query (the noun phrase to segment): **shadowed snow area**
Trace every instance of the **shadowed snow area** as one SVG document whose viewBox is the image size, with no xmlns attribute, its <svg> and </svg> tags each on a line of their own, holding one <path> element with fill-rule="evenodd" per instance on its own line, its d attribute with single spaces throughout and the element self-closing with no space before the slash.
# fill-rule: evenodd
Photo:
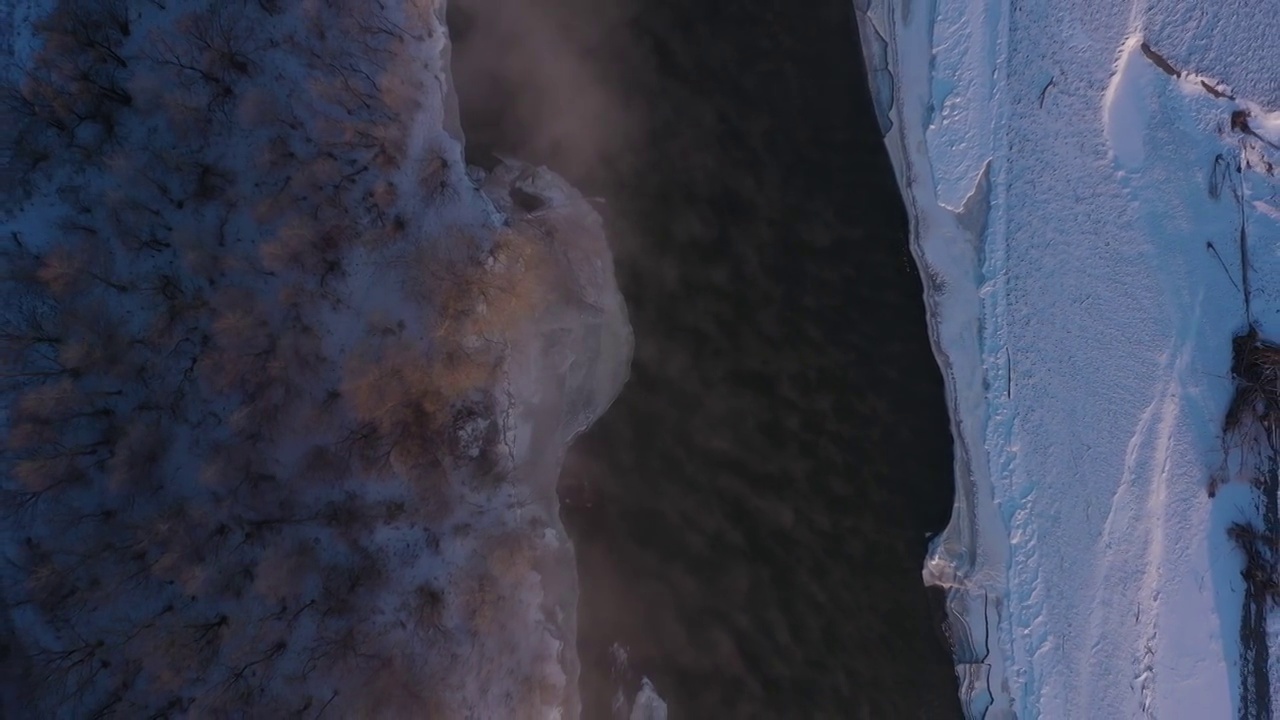
<svg viewBox="0 0 1280 720">
<path fill-rule="evenodd" d="M 556 485 L 566 446 L 607 409 L 627 378 L 633 342 L 601 219 L 579 193 L 546 169 L 507 159 L 490 172 L 466 167 L 448 65 L 450 46 L 443 1 L 133 2 L 126 0 L 33 0 L 0 8 L 5 60 L 0 217 L 0 343 L 5 437 L 0 479 L 0 717 L 192 717 L 577 718 L 576 563 L 558 513 Z"/>
<path fill-rule="evenodd" d="M 1224 450 L 1223 424 L 1233 393 L 1232 339 L 1253 324 L 1262 340 L 1280 340 L 1280 201 L 1276 197 L 1277 16 L 1243 0 L 1085 3 L 940 0 L 933 2 L 855 2 L 872 80 L 890 78 L 875 95 L 891 126 L 886 136 L 911 217 L 914 253 L 925 270 L 934 349 L 947 377 L 957 449 L 957 501 L 949 529 L 936 540 L 924 571 L 925 582 L 948 587 L 953 647 L 967 713 L 972 718 L 1270 717 L 1279 709 L 1268 688 L 1279 680 L 1274 604 L 1254 596 L 1275 579 L 1244 578 L 1238 527 L 1274 526 L 1274 483 L 1210 482 L 1222 472 L 1239 476 L 1241 463 L 1269 463 L 1275 447 L 1252 460 Z M 887 52 L 865 43 L 868 36 L 886 38 Z"/>
</svg>

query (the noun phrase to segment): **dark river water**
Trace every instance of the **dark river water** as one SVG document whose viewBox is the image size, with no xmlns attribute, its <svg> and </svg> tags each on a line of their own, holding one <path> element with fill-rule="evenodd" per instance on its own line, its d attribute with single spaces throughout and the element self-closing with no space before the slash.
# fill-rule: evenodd
<svg viewBox="0 0 1280 720">
<path fill-rule="evenodd" d="M 869 101 L 849 0 L 454 0 L 450 8 L 458 89 L 473 162 L 496 148 L 547 164 L 601 198 L 637 342 L 631 380 L 612 409 L 571 451 L 563 478 L 564 519 L 577 548 L 581 588 L 579 616 L 585 718 L 611 718 L 609 703 L 620 681 L 631 689 L 646 674 L 668 703 L 673 718 L 958 718 L 954 675 L 920 571 L 927 533 L 940 531 L 951 509 L 952 457 L 941 379 L 929 349 L 920 283 L 907 249 L 905 217 Z M 626 648 L 629 671 L 618 676 L 610 648 Z"/>
</svg>

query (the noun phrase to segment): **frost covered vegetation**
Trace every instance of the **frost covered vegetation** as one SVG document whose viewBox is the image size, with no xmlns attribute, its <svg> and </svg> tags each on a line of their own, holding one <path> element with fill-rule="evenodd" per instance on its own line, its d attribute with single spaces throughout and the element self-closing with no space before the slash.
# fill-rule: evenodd
<svg viewBox="0 0 1280 720">
<path fill-rule="evenodd" d="M 1232 373 L 1236 387 L 1223 425 L 1224 467 L 1213 479 L 1209 494 L 1214 495 L 1222 483 L 1234 479 L 1246 482 L 1252 490 L 1257 519 L 1236 521 L 1228 529 L 1228 535 L 1244 557 L 1242 576 L 1245 588 L 1240 627 L 1239 717 L 1246 719 L 1271 717 L 1270 652 L 1268 642 L 1268 614 L 1280 605 L 1280 346 L 1261 338 L 1255 326 L 1234 339 Z"/>
<path fill-rule="evenodd" d="M 1227 535 L 1242 557 L 1243 600 L 1239 625 L 1238 717 L 1247 720 L 1272 717 L 1271 649 L 1269 644 L 1268 615 L 1280 605 L 1280 345 L 1264 338 L 1255 317 L 1249 232 L 1242 222 L 1238 235 L 1240 284 L 1231 283 L 1240 292 L 1247 329 L 1232 338 L 1231 369 L 1233 391 L 1222 422 L 1222 466 L 1210 477 L 1209 497 L 1215 497 L 1225 483 L 1236 481 L 1247 487 L 1252 512 L 1228 525 Z M 1244 217 L 1246 172 L 1270 178 L 1274 172 L 1264 150 L 1276 147 L 1250 127 L 1249 113 L 1239 109 L 1231 114 L 1229 128 L 1240 135 L 1239 159 L 1233 162 L 1220 153 L 1215 157 L 1208 190 L 1211 199 L 1220 200 L 1226 189 Z M 1206 245 L 1226 271 L 1227 267 L 1211 241 Z"/>
<path fill-rule="evenodd" d="M 0 216 L 4 418 L 2 546 L 3 717 L 470 717 L 542 717 L 574 707 L 573 621 L 542 581 L 567 553 L 550 490 L 521 476 L 531 440 L 518 419 L 531 383 L 515 378 L 518 337 L 557 309 L 577 302 L 574 318 L 617 315 L 607 261 L 595 297 L 575 297 L 563 245 L 564 213 L 528 213 L 494 198 L 494 181 L 466 171 L 451 112 L 443 7 L 432 0 L 229 0 L 59 0 L 12 45 L 16 71 L 4 94 L 10 165 Z M 582 404 L 588 417 L 604 409 L 625 372 L 611 369 Z M 564 433 L 557 418 L 549 436 L 552 482 Z M 528 169 L 503 181 L 533 183 L 539 173 Z M 625 367 L 629 338 L 612 348 Z"/>
</svg>

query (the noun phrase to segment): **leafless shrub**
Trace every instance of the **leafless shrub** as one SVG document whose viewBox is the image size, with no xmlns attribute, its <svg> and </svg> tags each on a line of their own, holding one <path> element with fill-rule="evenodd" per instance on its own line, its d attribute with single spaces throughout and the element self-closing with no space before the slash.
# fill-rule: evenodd
<svg viewBox="0 0 1280 720">
<path fill-rule="evenodd" d="M 436 201 L 447 194 L 454 194 L 453 187 L 454 182 L 450 164 L 444 155 L 438 153 L 431 156 L 418 171 L 419 188 L 423 196 Z"/>
<path fill-rule="evenodd" d="M 197 74 L 209 83 L 229 86 L 233 80 L 250 76 L 257 67 L 254 57 L 261 49 L 251 22 L 233 6 L 223 3 L 213 3 L 208 9 L 190 12 L 177 21 L 175 28 L 182 36 L 180 44 L 174 45 L 164 38 L 158 38 L 160 61 Z"/>
<path fill-rule="evenodd" d="M 56 305 L 38 296 L 25 295 L 14 298 L 0 313 L 0 359 L 4 360 L 6 368 L 35 370 L 48 363 L 39 360 L 67 340 L 68 328 Z M 27 372 L 16 372 L 12 375 L 21 375 Z"/>
<path fill-rule="evenodd" d="M 364 691 L 337 696 L 334 709 L 339 717 L 381 718 L 426 717 L 436 718 L 441 716 L 427 709 L 430 700 L 424 690 L 425 683 L 418 665 L 402 654 L 389 654 L 366 660 L 362 684 Z"/>
<path fill-rule="evenodd" d="M 189 188 L 187 192 L 187 199 L 202 202 L 209 202 L 223 198 L 231 189 L 234 185 L 235 181 L 234 175 L 230 171 L 211 162 L 205 161 L 197 161 L 186 164 L 192 171 L 187 177 Z"/>
<path fill-rule="evenodd" d="M 30 449 L 56 445 L 82 420 L 105 420 L 115 413 L 109 408 L 95 401 L 103 398 L 90 398 L 67 376 L 45 383 L 35 385 L 19 393 L 11 411 L 7 441 L 10 447 L 16 449 Z"/>
<path fill-rule="evenodd" d="M 31 494 L 42 494 L 55 488 L 78 484 L 90 477 L 90 471 L 99 467 L 109 459 L 117 431 L 114 410 L 101 403 L 102 398 L 88 397 L 66 381 L 35 386 L 22 395 L 13 410 L 6 441 L 14 461 L 10 474 L 20 491 Z"/>
<path fill-rule="evenodd" d="M 358 169 L 350 170 L 344 166 L 344 161 L 351 162 L 349 158 L 340 159 L 336 154 L 326 152 L 316 156 L 299 165 L 292 178 L 291 185 L 296 197 L 303 200 L 309 200 L 314 205 L 319 205 L 327 197 L 331 202 L 339 199 L 338 193 L 343 183 L 363 170 Z"/>
<path fill-rule="evenodd" d="M 209 580 L 217 568 L 211 553 L 217 545 L 209 542 L 210 524 L 204 509 L 193 507 L 190 502 L 176 501 L 161 511 L 156 512 L 153 520 L 140 526 L 137 531 L 139 544 L 150 549 L 153 558 L 148 571 L 151 575 L 166 582 L 174 582 L 188 595 L 203 594 L 207 589 Z"/>
<path fill-rule="evenodd" d="M 344 229 L 340 227 L 325 227 L 300 214 L 294 214 L 280 227 L 272 238 L 263 243 L 260 250 L 263 263 L 268 269 L 277 272 L 294 271 L 310 277 L 321 277 L 327 272 L 341 272 L 341 254 L 344 244 Z"/>
<path fill-rule="evenodd" d="M 380 80 L 379 84 L 380 92 L 379 97 L 381 102 L 387 109 L 387 114 L 393 117 L 411 117 L 419 111 L 422 99 L 425 95 L 425 91 L 420 74 L 397 72 L 387 72 Z"/>
<path fill-rule="evenodd" d="M 406 18 L 406 32 L 417 37 L 433 37 L 433 28 L 444 25 L 444 6 L 431 0 L 411 0 L 403 5 Z"/>
<path fill-rule="evenodd" d="M 46 456 L 38 455 L 24 458 L 15 462 L 11 474 L 12 478 L 17 482 L 18 489 L 32 496 L 43 495 L 52 490 L 81 484 L 88 476 L 85 469 L 77 456 L 61 453 L 57 453 Z"/>
<path fill-rule="evenodd" d="M 229 90 L 218 89 L 211 93 L 190 83 L 169 84 L 161 88 L 161 94 L 154 106 L 160 108 L 169 130 L 178 141 L 184 143 L 196 143 L 208 137 L 214 130 L 216 121 L 226 118 L 230 105 L 234 99 Z"/>
<path fill-rule="evenodd" d="M 520 585 L 525 575 L 532 571 L 537 549 L 528 533 L 519 531 L 507 531 L 494 536 L 485 542 L 483 555 L 486 559 L 489 571 L 501 587 L 516 587 Z"/>
<path fill-rule="evenodd" d="M 42 265 L 37 275 L 40 280 L 46 284 L 55 296 L 65 297 L 80 290 L 89 276 L 87 258 L 82 254 L 75 253 L 64 246 L 56 248 L 44 257 Z"/>
<path fill-rule="evenodd" d="M 427 371 L 417 348 L 407 344 L 395 344 L 383 351 L 380 356 L 366 355 L 349 359 L 344 370 L 343 396 L 358 421 L 372 423 L 388 435 L 397 434 L 401 426 L 412 422 L 416 413 L 432 414 L 443 407 L 443 389 L 437 386 Z"/>
<path fill-rule="evenodd" d="M 233 640 L 224 644 L 223 656 L 220 661 L 225 669 L 225 677 L 220 683 L 220 691 L 214 694 L 232 700 L 234 704 L 227 708 L 245 707 L 247 703 L 270 701 L 264 691 L 276 681 L 276 675 L 280 669 L 279 662 L 287 653 L 289 646 L 287 630 L 282 623 L 265 619 L 254 622 L 246 622 L 247 618 L 233 618 L 232 625 Z M 214 717 L 225 717 L 228 713 L 216 713 Z"/>
<path fill-rule="evenodd" d="M 444 593 L 432 584 L 424 583 L 415 588 L 407 601 L 408 605 L 405 609 L 406 613 L 412 620 L 416 631 L 422 634 L 428 634 L 442 630 L 444 626 L 446 605 Z"/>
<path fill-rule="evenodd" d="M 239 406 L 230 414 L 228 425 L 239 438 L 254 442 L 278 439 L 295 401 L 296 385 L 288 380 L 268 376 L 256 378 L 241 378 L 240 392 L 242 397 Z"/>
<path fill-rule="evenodd" d="M 55 426 L 83 412 L 88 404 L 88 399 L 77 384 L 69 378 L 63 378 L 57 381 L 37 385 L 18 394 L 16 401 L 11 406 L 10 423 L 22 424 L 34 421 L 41 425 Z M 15 441 L 11 438 L 11 444 Z"/>
<path fill-rule="evenodd" d="M 26 589 L 35 604 L 47 613 L 52 614 L 67 603 L 78 592 L 76 580 L 47 549 L 37 546 L 28 546 L 28 556 L 24 563 L 27 569 Z"/>
<path fill-rule="evenodd" d="M 368 193 L 368 202 L 373 214 L 380 225 L 385 225 L 387 216 L 395 211 L 399 197 L 399 191 L 393 182 L 386 180 L 380 180 L 375 183 Z"/>
<path fill-rule="evenodd" d="M 290 604 L 300 602 L 303 597 L 310 592 L 312 582 L 318 575 L 319 557 L 312 543 L 286 540 L 269 546 L 258 561 L 254 582 L 254 590 L 268 600 Z"/>
<path fill-rule="evenodd" d="M 149 688 L 153 689 L 157 699 L 180 695 L 189 683 L 206 670 L 220 642 L 220 635 L 225 623 L 219 626 L 217 621 L 197 620 L 171 607 L 152 620 L 153 625 L 146 631 L 145 642 L 148 651 L 139 653 L 141 675 Z M 182 705 L 175 702 L 172 706 L 161 704 L 172 712 L 181 712 Z"/>
<path fill-rule="evenodd" d="M 110 279 L 100 269 L 110 267 L 109 255 L 105 251 L 105 246 L 99 243 L 80 242 L 73 245 L 66 244 L 57 246 L 43 256 L 41 266 L 37 273 L 38 279 L 47 285 L 55 297 L 66 298 L 83 291 L 87 283 L 93 282 L 120 293 L 129 292 L 128 286 Z"/>
<path fill-rule="evenodd" d="M 308 78 L 307 85 L 312 100 L 341 110 L 344 115 L 351 116 L 368 115 L 372 114 L 390 120 L 389 114 L 383 111 L 378 94 L 377 84 L 369 74 L 352 64 L 345 66 L 329 61 Z"/>
<path fill-rule="evenodd" d="M 172 29 L 155 30 L 149 39 L 148 58 L 158 65 L 174 69 L 185 88 L 194 89 L 195 82 L 203 87 L 205 111 L 229 119 L 236 104 L 236 89 L 239 80 L 251 76 L 258 66 L 254 57 L 262 50 L 252 24 L 234 6 L 223 3 L 214 3 L 208 9 L 189 12 L 177 21 Z M 180 115 L 184 115 L 197 103 L 183 103 Z"/>
<path fill-rule="evenodd" d="M 1224 466 L 1210 479 L 1209 493 L 1212 497 L 1222 484 L 1238 478 L 1250 483 L 1260 517 L 1258 522 L 1235 522 L 1229 528 L 1227 534 L 1244 556 L 1243 576 L 1245 587 L 1239 632 L 1241 717 L 1257 715 L 1256 708 L 1270 708 L 1270 687 L 1266 646 L 1268 608 L 1280 606 L 1280 440 L 1280 346 L 1261 338 L 1255 325 L 1251 323 L 1249 329 L 1233 338 L 1232 372 L 1235 382 L 1235 390 L 1223 423 Z"/>
<path fill-rule="evenodd" d="M 122 326 L 109 308 L 100 303 L 85 303 L 75 306 L 62 306 L 61 321 L 66 331 L 56 346 L 56 360 L 58 368 L 76 378 L 87 377 L 117 380 L 139 380 L 137 372 L 147 356 L 134 345 L 127 329 Z"/>
<path fill-rule="evenodd" d="M 59 346 L 72 337 L 73 331 L 58 305 L 46 298 L 33 294 L 23 294 L 12 298 L 8 307 L 0 313 L 0 359 L 4 362 L 5 372 L 0 375 L 0 387 L 16 388 L 69 374 L 76 366 L 67 364 L 56 354 Z"/>
<path fill-rule="evenodd" d="M 170 437 L 158 423 L 135 419 L 126 426 L 116 444 L 106 466 L 109 488 L 118 493 L 128 492 L 141 493 L 154 489 L 162 479 L 159 474 L 165 456 L 169 449 Z"/>
<path fill-rule="evenodd" d="M 314 445 L 305 452 L 299 463 L 297 474 L 300 486 L 309 486 L 317 484 L 324 486 L 336 486 L 349 478 L 351 471 L 349 459 L 339 452 L 330 444 Z"/>
<path fill-rule="evenodd" d="M 232 490 L 245 482 L 254 472 L 255 449 L 246 443 L 234 442 L 226 442 L 215 445 L 205 454 L 200 472 L 200 482 L 208 488 L 226 491 Z"/>
<path fill-rule="evenodd" d="M 179 267 L 189 280 L 209 288 L 216 288 L 226 275 L 233 261 L 226 252 L 221 252 L 217 241 L 211 232 L 194 224 L 183 224 L 171 237 L 180 259 Z"/>
<path fill-rule="evenodd" d="M 59 131 L 70 132 L 91 122 L 108 136 L 114 131 L 114 112 L 133 103 L 133 98 L 120 79 L 120 72 L 129 66 L 127 60 L 120 54 L 123 41 L 129 34 L 128 14 L 123 0 L 106 0 L 99 2 L 84 0 L 60 0 L 36 26 L 45 43 L 33 59 L 20 85 L 8 91 L 6 103 L 10 110 L 29 117 L 35 117 Z M 82 134 L 81 140 L 87 140 L 89 136 Z"/>
<path fill-rule="evenodd" d="M 211 327 L 213 340 L 230 355 L 223 361 L 229 361 L 235 357 L 250 358 L 263 356 L 271 350 L 275 343 L 272 322 L 255 292 L 241 287 L 230 287 L 220 291 L 214 296 L 213 304 L 216 314 Z M 242 362 L 240 367 L 214 368 L 211 372 L 234 376 L 249 372 Z"/>
<path fill-rule="evenodd" d="M 294 383 L 309 381 L 315 378 L 324 365 L 324 355 L 320 334 L 315 327 L 302 318 L 300 309 L 295 306 L 291 306 L 288 298 L 280 297 L 281 305 L 288 309 L 285 315 L 281 336 L 277 339 L 273 354 L 266 366 L 267 375 L 278 381 L 284 382 L 291 378 Z"/>
<path fill-rule="evenodd" d="M 492 247 L 478 257 L 462 257 L 443 261 L 425 251 L 419 260 L 423 268 L 421 276 L 429 282 L 420 289 L 426 296 L 422 299 L 436 306 L 439 326 L 437 333 L 461 340 L 470 336 L 501 343 L 512 331 L 524 326 L 544 309 L 550 300 L 547 289 L 551 263 L 547 249 L 530 231 L 500 230 Z"/>
<path fill-rule="evenodd" d="M 272 173 L 281 173 L 291 169 L 298 156 L 292 148 L 288 139 L 281 135 L 274 135 L 252 153 L 256 159 L 256 169 L 259 174 L 270 177 Z M 264 216 L 255 218 L 260 222 L 269 222 L 274 220 L 279 208 L 268 208 L 273 211 Z"/>
<path fill-rule="evenodd" d="M 1260 337 L 1256 327 L 1252 326 L 1233 339 L 1232 374 L 1236 385 L 1223 424 L 1224 467 L 1211 479 L 1209 490 L 1211 497 L 1221 485 L 1229 480 L 1234 466 L 1244 473 L 1252 474 L 1265 455 L 1275 456 L 1280 450 L 1276 443 L 1280 436 L 1280 346 Z"/>
<path fill-rule="evenodd" d="M 7 171 L 11 180 L 5 192 L 7 203 L 16 202 L 31 196 L 43 176 L 40 172 L 55 155 L 59 141 L 49 129 L 48 125 L 35 116 L 34 111 L 15 111 L 5 107 L 13 97 L 21 98 L 21 92 L 10 86 L 0 86 L 0 122 L 9 128 L 8 138 L 0 137 L 0 152 L 8 150 L 9 158 Z"/>
<path fill-rule="evenodd" d="M 391 470 L 391 456 L 394 446 L 389 438 L 384 437 L 375 423 L 365 422 L 350 428 L 337 444 L 345 456 L 349 464 L 372 476 L 382 476 Z"/>
<path fill-rule="evenodd" d="M 1228 535 L 1245 557 L 1245 566 L 1241 573 L 1251 593 L 1273 606 L 1280 606 L 1280 567 L 1277 563 L 1280 546 L 1280 538 L 1250 523 L 1235 522 L 1228 528 Z"/>
<path fill-rule="evenodd" d="M 150 279 L 140 290 L 150 299 L 153 315 L 147 341 L 156 347 L 168 347 L 167 357 L 180 363 L 177 353 L 181 349 L 184 355 L 198 354 L 202 347 L 202 326 L 210 307 L 204 293 L 188 284 L 182 275 L 162 273 Z"/>
<path fill-rule="evenodd" d="M 65 56 L 83 52 L 96 61 L 113 63 L 122 69 L 128 67 L 128 62 L 119 53 L 124 40 L 131 32 L 128 9 L 126 0 L 61 0 L 47 16 L 36 23 L 36 28 L 41 34 L 45 44 L 44 49 L 51 54 Z"/>
<path fill-rule="evenodd" d="M 313 641 L 306 648 L 302 671 L 304 678 L 319 669 L 336 681 L 339 677 L 348 682 L 370 664 L 378 660 L 367 625 L 338 613 L 325 610 Z"/>
<path fill-rule="evenodd" d="M 10 94 L 9 106 L 38 119 L 61 132 L 72 132 L 85 122 L 97 122 L 108 128 L 114 127 L 114 113 L 118 108 L 132 106 L 133 96 L 122 84 L 115 69 L 80 55 L 48 57 L 42 54 L 35 59 L 15 93 Z"/>
<path fill-rule="evenodd" d="M 471 577 L 455 578 L 449 589 L 451 610 L 477 635 L 487 636 L 495 630 L 495 624 L 499 622 L 504 598 L 495 579 L 486 574 Z"/>
<path fill-rule="evenodd" d="M 276 126 L 282 123 L 282 117 L 284 110 L 278 90 L 254 86 L 244 91 L 238 99 L 236 110 L 236 118 L 242 127 L 255 130 Z"/>
<path fill-rule="evenodd" d="M 387 581 L 386 568 L 382 556 L 357 548 L 352 557 L 329 564 L 322 569 L 319 603 L 325 616 L 339 618 L 348 617 L 362 607 L 368 598 L 384 590 Z"/>
<path fill-rule="evenodd" d="M 153 254 L 167 251 L 172 246 L 168 238 L 173 229 L 161 209 L 164 205 L 155 201 L 149 193 L 144 196 L 132 188 L 115 187 L 107 189 L 103 194 L 105 217 L 104 225 L 109 237 L 113 237 L 120 246 L 132 253 L 148 252 Z"/>
<path fill-rule="evenodd" d="M 374 529 L 379 519 L 373 510 L 353 491 L 348 491 L 339 499 L 326 502 L 317 514 L 317 520 L 350 543 L 356 543 Z"/>
</svg>

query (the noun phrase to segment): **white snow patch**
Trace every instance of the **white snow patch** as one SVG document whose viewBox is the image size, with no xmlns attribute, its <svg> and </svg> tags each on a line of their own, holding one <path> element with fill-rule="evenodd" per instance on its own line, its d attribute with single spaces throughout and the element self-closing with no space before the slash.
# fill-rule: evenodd
<svg viewBox="0 0 1280 720">
<path fill-rule="evenodd" d="M 667 706 L 665 702 L 658 694 L 649 678 L 645 677 L 642 681 L 642 686 L 636 697 L 629 716 L 629 720 L 667 720 Z"/>
<path fill-rule="evenodd" d="M 1150 118 L 1151 87 L 1156 71 L 1141 52 L 1142 36 L 1134 35 L 1127 39 L 1121 48 L 1111 80 L 1103 96 L 1103 132 L 1118 164 L 1124 169 L 1132 171 L 1140 168 L 1145 157 L 1144 134 Z"/>
<path fill-rule="evenodd" d="M 1274 145 L 1280 145 L 1280 112 L 1270 112 L 1260 109 L 1255 109 L 1249 116 L 1249 123 L 1252 130 L 1262 139 Z"/>
<path fill-rule="evenodd" d="M 1239 715 L 1241 560 L 1225 534 L 1229 524 L 1255 514 L 1249 489 L 1231 485 L 1208 497 L 1209 475 L 1221 466 L 1220 427 L 1230 397 L 1231 337 L 1245 327 L 1240 239 L 1248 235 L 1252 318 L 1265 338 L 1280 338 L 1280 225 L 1277 221 L 1277 110 L 1231 89 L 1267 77 L 1254 62 L 1222 60 L 1257 55 L 1241 38 L 1277 30 L 1278 16 L 1253 13 L 1238 0 L 1208 6 L 1184 0 L 1157 3 L 946 0 L 908 6 L 873 1 L 859 12 L 885 36 L 895 102 L 887 141 L 912 222 L 912 248 L 924 276 L 931 337 L 946 382 L 956 443 L 956 505 L 949 528 L 934 542 L 924 568 L 925 582 L 947 587 L 955 658 L 968 717 L 1230 717 Z M 1215 32 L 1160 54 L 1165 37 L 1138 31 L 1189 16 Z M 991 187 L 981 190 L 974 168 L 986 165 Z M 1269 642 L 1273 659 L 1280 649 L 1274 621 Z M 1217 63 L 1199 69 L 1200 49 Z"/>
</svg>

